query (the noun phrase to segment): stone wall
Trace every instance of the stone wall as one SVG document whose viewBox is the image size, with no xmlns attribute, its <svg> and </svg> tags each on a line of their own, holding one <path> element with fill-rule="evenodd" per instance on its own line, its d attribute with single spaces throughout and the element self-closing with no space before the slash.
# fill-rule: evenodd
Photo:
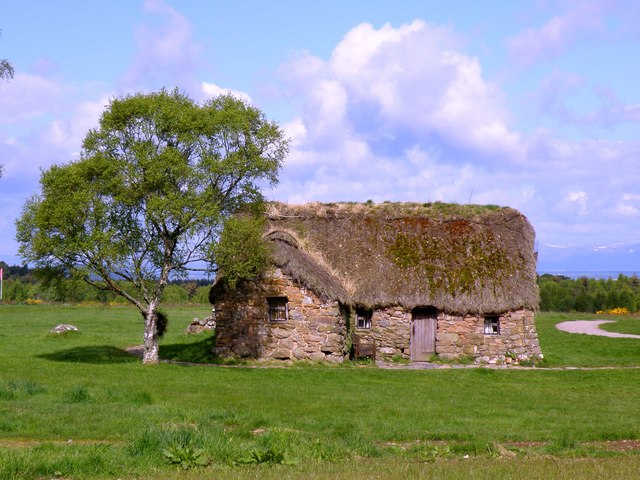
<svg viewBox="0 0 640 480">
<path fill-rule="evenodd" d="M 489 335 L 484 333 L 484 316 L 455 316 L 442 313 L 437 314 L 436 353 L 439 359 L 456 359 L 466 356 L 474 357 L 478 362 L 492 363 L 511 360 L 511 355 L 518 360 L 528 360 L 542 357 L 535 327 L 533 312 L 526 310 L 512 311 L 499 316 L 500 335 Z M 359 329 L 352 323 L 353 331 L 365 342 L 375 342 L 378 353 L 384 356 L 400 355 L 405 358 L 410 358 L 411 332 L 411 311 L 407 311 L 401 307 L 394 307 L 377 310 L 373 313 L 371 329 Z"/>
<path fill-rule="evenodd" d="M 373 313 L 371 324 L 371 329 L 361 329 L 355 328 L 355 323 L 351 323 L 354 333 L 365 342 L 369 343 L 374 342 L 378 353 L 384 356 L 389 356 L 400 355 L 406 358 L 410 358 L 411 313 L 398 306 L 375 310 Z"/>
<path fill-rule="evenodd" d="M 337 302 L 324 303 L 312 292 L 296 284 L 282 273 L 280 269 L 275 269 L 260 281 L 246 285 L 240 292 L 236 291 L 221 299 L 217 299 L 214 306 L 217 324 L 215 354 L 224 357 L 249 357 L 259 359 L 286 359 L 343 362 L 346 332 L 345 314 Z M 268 297 L 288 297 L 288 322 L 270 322 L 268 318 Z"/>
<path fill-rule="evenodd" d="M 496 335 L 484 334 L 484 316 L 453 316 L 442 314 L 438 316 L 436 340 L 436 348 L 439 358 L 448 359 L 459 358 L 463 356 L 472 356 L 479 362 L 492 362 L 510 360 L 511 355 L 518 360 L 528 360 L 542 357 L 534 322 L 534 312 L 527 310 L 520 310 L 513 312 L 508 312 L 499 316 L 500 333 Z"/>
<path fill-rule="evenodd" d="M 370 329 L 355 329 L 354 312 L 341 307 L 337 302 L 323 302 L 312 292 L 296 284 L 276 268 L 259 282 L 250 283 L 220 299 L 216 299 L 214 307 L 217 326 L 214 353 L 223 357 L 247 357 L 259 359 L 281 359 L 341 362 L 348 356 L 348 334 L 352 331 L 364 342 L 375 344 L 379 356 L 401 356 L 407 359 L 411 357 L 411 311 L 398 306 L 374 310 Z M 500 335 L 484 334 L 484 316 L 455 316 L 440 312 L 437 317 L 436 354 L 441 359 L 456 359 L 466 356 L 474 357 L 477 362 L 492 363 L 510 361 L 512 356 L 519 361 L 542 357 L 535 328 L 533 311 L 521 310 L 499 315 Z M 288 297 L 288 322 L 270 322 L 268 318 L 268 297 Z"/>
</svg>

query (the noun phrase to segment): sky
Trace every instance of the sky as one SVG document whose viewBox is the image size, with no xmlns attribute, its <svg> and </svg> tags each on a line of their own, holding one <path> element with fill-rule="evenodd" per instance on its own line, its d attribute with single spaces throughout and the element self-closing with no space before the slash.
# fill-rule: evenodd
<svg viewBox="0 0 640 480">
<path fill-rule="evenodd" d="M 493 204 L 518 208 L 534 226 L 540 264 L 565 248 L 596 253 L 614 247 L 631 254 L 640 249 L 640 12 L 635 0 L 530 1 L 348 0 L 303 1 L 155 0 L 63 1 L 28 0 L 0 5 L 0 59 L 7 58 L 16 70 L 13 80 L 0 80 L 0 163 L 5 167 L 0 183 L 0 259 L 10 264 L 22 264 L 15 239 L 15 221 L 27 199 L 38 192 L 41 171 L 79 158 L 84 135 L 93 128 L 111 99 L 128 94 L 176 87 L 199 102 L 228 91 L 251 102 L 284 129 L 292 144 L 277 187 L 265 192 L 269 199 L 298 203 L 313 201 L 400 201 Z M 640 254 L 623 259 L 626 269 L 640 271 Z M 583 256 L 583 270 L 589 270 L 589 256 Z"/>
</svg>

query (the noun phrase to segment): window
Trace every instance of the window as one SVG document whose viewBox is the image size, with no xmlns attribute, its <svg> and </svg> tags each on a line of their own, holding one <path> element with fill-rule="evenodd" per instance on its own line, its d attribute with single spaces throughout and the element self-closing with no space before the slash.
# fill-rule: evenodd
<svg viewBox="0 0 640 480">
<path fill-rule="evenodd" d="M 500 330 L 499 315 L 489 315 L 484 317 L 484 335 L 500 335 Z"/>
<path fill-rule="evenodd" d="M 268 316 L 270 322 L 286 322 L 288 319 L 288 301 L 287 297 L 267 297 L 268 305 Z"/>
<path fill-rule="evenodd" d="M 363 308 L 356 308 L 356 328 L 361 329 L 371 329 L 372 321 L 372 314 L 373 314 L 372 310 L 368 310 Z"/>
</svg>

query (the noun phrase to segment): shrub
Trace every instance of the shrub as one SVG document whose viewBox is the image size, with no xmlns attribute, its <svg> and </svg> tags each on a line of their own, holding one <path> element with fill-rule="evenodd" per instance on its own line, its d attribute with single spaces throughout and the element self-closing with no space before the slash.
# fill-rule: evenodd
<svg viewBox="0 0 640 480">
<path fill-rule="evenodd" d="M 195 447 L 191 441 L 186 444 L 175 442 L 162 450 L 163 455 L 170 463 L 175 464 L 185 470 L 200 466 L 205 466 L 209 464 L 211 460 L 205 455 L 205 450 L 206 449 Z"/>
</svg>

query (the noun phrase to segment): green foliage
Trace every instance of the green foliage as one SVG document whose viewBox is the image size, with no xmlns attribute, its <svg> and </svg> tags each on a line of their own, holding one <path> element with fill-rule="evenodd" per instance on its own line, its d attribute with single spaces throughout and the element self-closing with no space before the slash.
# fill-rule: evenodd
<svg viewBox="0 0 640 480">
<path fill-rule="evenodd" d="M 214 269 L 214 246 L 225 219 L 262 202 L 261 185 L 276 183 L 278 171 L 288 150 L 288 144 L 280 127 L 266 119 L 261 111 L 229 95 L 217 97 L 200 105 L 177 91 L 162 90 L 156 93 L 130 95 L 112 100 L 101 118 L 97 129 L 89 131 L 84 140 L 80 160 L 62 165 L 55 165 L 41 175 L 41 193 L 28 200 L 16 224 L 21 256 L 36 266 L 113 291 L 138 308 L 148 320 L 145 324 L 145 361 L 158 362 L 153 355 L 156 338 L 155 311 L 170 278 L 184 276 L 198 261 L 208 272 Z M 125 290 L 116 279 L 126 280 L 133 288 Z"/>
<path fill-rule="evenodd" d="M 168 315 L 164 312 L 158 309 L 157 314 L 157 333 L 158 337 L 163 337 L 167 330 L 168 326 Z"/>
<path fill-rule="evenodd" d="M 434 462 L 441 459 L 450 458 L 452 454 L 451 448 L 447 445 L 430 444 L 424 447 L 422 454 L 422 459 L 427 462 Z"/>
<path fill-rule="evenodd" d="M 262 237 L 265 229 L 266 218 L 258 212 L 257 214 L 247 214 L 226 219 L 220 239 L 214 250 L 215 257 L 220 273 L 229 287 L 233 288 L 238 281 L 256 278 L 269 266 L 270 246 Z"/>
<path fill-rule="evenodd" d="M 278 447 L 271 446 L 264 449 L 253 449 L 248 456 L 240 459 L 237 463 L 246 464 L 268 464 L 272 465 L 277 464 L 288 464 L 292 463 L 286 460 L 286 452 Z"/>
<path fill-rule="evenodd" d="M 189 294 L 186 289 L 179 285 L 167 285 L 164 290 L 161 298 L 163 303 L 176 304 L 188 303 L 189 299 Z"/>
<path fill-rule="evenodd" d="M 205 449 L 196 447 L 190 442 L 186 444 L 175 442 L 162 450 L 162 452 L 165 457 L 171 464 L 175 464 L 185 470 L 201 466 L 205 466 L 210 463 L 210 459 L 207 457 Z"/>
<path fill-rule="evenodd" d="M 597 311 L 618 308 L 626 308 L 631 312 L 636 312 L 640 310 L 640 279 L 635 275 L 628 277 L 620 274 L 617 279 L 596 279 L 584 277 L 573 279 L 559 275 L 544 274 L 538 277 L 538 282 L 540 293 L 540 310 L 548 311 L 568 312 L 572 311 L 593 313 Z"/>
</svg>

